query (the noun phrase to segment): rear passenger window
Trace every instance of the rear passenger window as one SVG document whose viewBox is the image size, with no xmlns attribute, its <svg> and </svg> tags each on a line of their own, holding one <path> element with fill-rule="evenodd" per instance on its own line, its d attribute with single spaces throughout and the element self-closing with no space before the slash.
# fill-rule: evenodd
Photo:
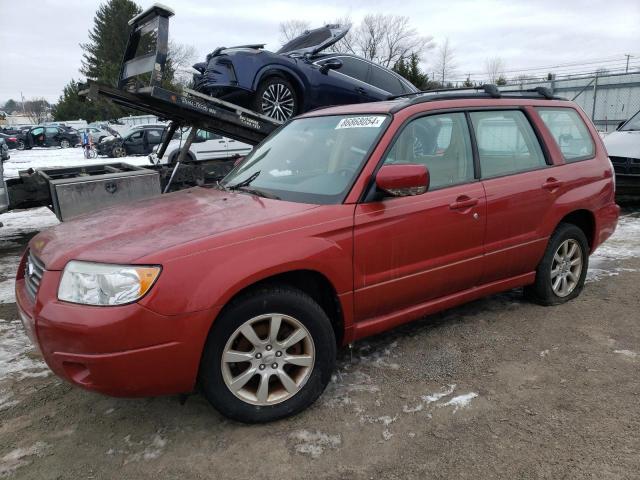
<svg viewBox="0 0 640 480">
<path fill-rule="evenodd" d="M 522 111 L 497 111 L 475 112 L 470 113 L 471 118 L 477 141 L 482 177 L 488 178 L 512 174 L 540 168 L 547 165 L 542 150 L 535 134 L 528 120 Z"/>
<path fill-rule="evenodd" d="M 384 164 L 423 164 L 429 169 L 430 177 L 430 190 L 468 182 L 474 179 L 474 171 L 472 151 L 467 123 L 463 113 L 450 113 L 422 117 L 412 121 L 404 128 L 386 157 Z"/>
<path fill-rule="evenodd" d="M 350 57 L 336 57 L 343 62 L 343 66 L 336 71 L 342 74 L 346 75 L 364 82 L 366 81 L 369 69 L 369 65 L 367 62 Z"/>
<path fill-rule="evenodd" d="M 541 118 L 556 141 L 564 157 L 565 161 L 570 162 L 577 161 L 593 157 L 595 150 L 594 144 L 590 134 L 585 124 L 576 111 L 570 108 L 538 108 L 537 110 Z"/>
<path fill-rule="evenodd" d="M 403 93 L 402 87 L 399 79 L 398 79 L 392 74 L 380 68 L 376 67 L 372 67 L 370 83 L 378 88 L 379 88 L 394 95 L 398 95 Z"/>
</svg>

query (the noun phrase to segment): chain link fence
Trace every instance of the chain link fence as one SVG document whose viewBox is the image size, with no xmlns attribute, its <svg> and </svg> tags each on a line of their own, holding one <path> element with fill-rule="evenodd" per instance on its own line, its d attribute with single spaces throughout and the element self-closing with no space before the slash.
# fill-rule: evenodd
<svg viewBox="0 0 640 480">
<path fill-rule="evenodd" d="M 592 75 L 575 78 L 552 79 L 545 81 L 510 83 L 503 89 L 528 89 L 540 86 L 549 88 L 558 96 L 573 100 L 580 105 L 600 131 L 607 132 L 615 130 L 620 123 L 627 120 L 634 114 L 640 110 L 640 73 L 597 73 Z"/>
</svg>

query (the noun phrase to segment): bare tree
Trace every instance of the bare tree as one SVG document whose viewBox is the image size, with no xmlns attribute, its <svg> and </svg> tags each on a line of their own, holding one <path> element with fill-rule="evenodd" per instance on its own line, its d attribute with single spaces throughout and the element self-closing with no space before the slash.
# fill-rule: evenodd
<svg viewBox="0 0 640 480">
<path fill-rule="evenodd" d="M 279 39 L 283 45 L 296 37 L 300 36 L 305 31 L 310 29 L 310 22 L 303 20 L 292 19 L 280 23 L 279 28 L 280 35 Z"/>
<path fill-rule="evenodd" d="M 47 100 L 43 98 L 34 98 L 25 102 L 24 101 L 24 106 L 25 112 L 29 119 L 31 123 L 38 125 L 48 120 L 50 114 L 51 106 Z"/>
<path fill-rule="evenodd" d="M 451 46 L 448 38 L 447 37 L 438 49 L 437 56 L 434 67 L 438 77 L 442 85 L 454 75 L 457 66 L 455 62 L 455 49 Z"/>
<path fill-rule="evenodd" d="M 174 82 L 184 86 L 190 82 L 192 78 L 192 73 L 191 66 L 197 58 L 197 50 L 193 45 L 183 44 L 169 40 L 168 49 L 168 58 L 171 62 L 171 66 L 174 70 Z"/>
<path fill-rule="evenodd" d="M 485 68 L 488 78 L 490 84 L 496 84 L 499 79 L 503 77 L 505 68 L 503 60 L 499 57 L 495 57 L 489 58 L 485 61 Z"/>
<path fill-rule="evenodd" d="M 365 16 L 360 24 L 356 28 L 352 27 L 348 34 L 339 42 L 331 48 L 331 50 L 355 54 L 384 66 L 390 68 L 402 58 L 407 58 L 413 53 L 423 56 L 425 51 L 433 47 L 432 37 L 420 35 L 416 29 L 411 27 L 409 17 L 383 14 L 370 14 Z M 347 17 L 333 22 L 345 25 L 351 25 L 351 20 Z"/>
</svg>

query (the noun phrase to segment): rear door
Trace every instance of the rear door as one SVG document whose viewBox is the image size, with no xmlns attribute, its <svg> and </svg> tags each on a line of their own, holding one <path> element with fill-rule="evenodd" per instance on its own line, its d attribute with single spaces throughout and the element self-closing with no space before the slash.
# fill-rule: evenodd
<svg viewBox="0 0 640 480">
<path fill-rule="evenodd" d="M 558 191 L 553 166 L 543 151 L 537 135 L 525 111 L 515 109 L 511 110 L 489 110 L 469 112 L 476 139 L 481 174 L 487 200 L 487 226 L 485 240 L 485 259 L 481 283 L 488 283 L 533 272 L 546 247 L 547 239 L 542 229 L 543 220 L 553 205 Z"/>
<path fill-rule="evenodd" d="M 60 130 L 56 127 L 46 127 L 45 132 L 45 146 L 56 146 L 60 145 L 60 141 L 61 137 Z"/>
<path fill-rule="evenodd" d="M 391 72 L 385 69 L 375 65 L 372 65 L 370 75 L 368 82 L 372 87 L 372 95 L 376 96 L 378 100 L 383 100 L 393 95 L 399 95 L 405 93 L 407 89 L 402 84 L 400 80 Z"/>
<path fill-rule="evenodd" d="M 199 130 L 191 146 L 191 150 L 196 156 L 197 160 L 205 160 L 221 158 L 225 158 L 228 156 L 227 143 L 227 139 L 217 134 L 202 130 Z"/>
<path fill-rule="evenodd" d="M 383 316 L 473 287 L 480 280 L 485 223 L 485 196 L 482 184 L 475 178 L 474 163 L 468 125 L 464 113 L 454 112 L 421 117 L 410 121 L 403 129 L 384 159 L 385 164 L 424 164 L 429 170 L 431 180 L 429 190 L 421 195 L 385 198 L 381 200 L 360 204 L 356 208 L 354 223 L 354 270 L 355 312 L 357 321 Z"/>
<path fill-rule="evenodd" d="M 145 131 L 145 140 L 143 143 L 143 154 L 150 154 L 153 150 L 153 148 L 159 145 L 162 141 L 164 130 L 162 129 L 150 129 Z"/>
</svg>

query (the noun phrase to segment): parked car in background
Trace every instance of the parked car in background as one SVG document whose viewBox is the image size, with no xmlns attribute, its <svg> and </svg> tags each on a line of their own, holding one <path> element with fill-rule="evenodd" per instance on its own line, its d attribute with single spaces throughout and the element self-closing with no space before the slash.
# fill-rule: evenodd
<svg viewBox="0 0 640 480">
<path fill-rule="evenodd" d="M 100 142 L 105 138 L 113 136 L 113 133 L 105 130 L 94 127 L 84 127 L 77 130 L 81 137 L 85 132 L 90 136 L 92 143 L 96 144 Z"/>
<path fill-rule="evenodd" d="M 603 140 L 616 173 L 617 185 L 619 194 L 624 195 L 640 195 L 640 110 L 628 120 L 620 125 L 616 131 L 605 136 Z"/>
<path fill-rule="evenodd" d="M 4 138 L 0 137 L 0 160 L 3 161 L 10 159 L 9 148 Z M 1 188 L 4 185 L 0 185 Z M 1 183 L 1 178 L 0 181 Z"/>
<path fill-rule="evenodd" d="M 163 125 L 159 126 L 145 126 L 135 127 L 121 137 L 110 137 L 105 139 L 96 145 L 98 154 L 118 158 L 124 157 L 130 155 L 147 155 L 151 153 L 155 147 L 161 143 L 166 127 Z"/>
<path fill-rule="evenodd" d="M 543 305 L 558 305 L 578 297 L 584 286 L 590 255 L 614 232 L 619 214 L 611 165 L 596 130 L 582 110 L 573 102 L 536 96 L 472 94 L 465 97 L 457 93 L 316 110 L 291 120 L 252 151 L 216 188 L 193 188 L 66 222 L 38 234 L 30 242 L 18 268 L 15 295 L 20 318 L 53 372 L 85 389 L 120 396 L 161 395 L 199 391 L 224 415 L 243 422 L 265 422 L 292 415 L 311 405 L 328 385 L 336 359 L 336 348 L 418 318 L 497 292 L 523 287 L 527 297 Z M 570 144 L 561 139 L 569 122 L 576 131 Z"/>
<path fill-rule="evenodd" d="M 252 150 L 252 146 L 244 143 L 202 130 L 198 130 L 196 135 L 187 154 L 188 159 L 192 161 L 200 161 L 221 158 L 227 158 L 236 155 L 245 156 Z M 176 134 L 169 143 L 164 157 L 172 164 L 179 154 L 189 131 L 187 130 Z M 159 147 L 159 145 L 154 148 L 154 153 Z"/>
<path fill-rule="evenodd" d="M 0 138 L 3 138 L 7 145 L 9 149 L 17 149 L 19 146 L 19 139 L 17 135 L 15 134 L 10 134 L 0 133 Z M 21 137 L 23 138 L 22 134 Z"/>
<path fill-rule="evenodd" d="M 337 25 L 329 25 L 309 31 L 290 41 L 275 53 L 263 50 L 264 45 L 250 45 L 228 48 L 219 48 L 207 56 L 206 61 L 193 66 L 199 73 L 194 75 L 194 88 L 202 92 L 252 109 L 277 120 L 284 121 L 303 112 L 330 105 L 350 104 L 384 100 L 390 96 L 418 91 L 411 83 L 396 73 L 375 63 L 354 55 L 338 53 L 321 53 L 346 35 L 350 28 Z"/>
<path fill-rule="evenodd" d="M 29 149 L 36 147 L 58 147 L 65 148 L 74 147 L 80 143 L 80 137 L 76 131 L 56 126 L 37 126 L 28 130 L 24 135 L 24 148 Z"/>
</svg>

